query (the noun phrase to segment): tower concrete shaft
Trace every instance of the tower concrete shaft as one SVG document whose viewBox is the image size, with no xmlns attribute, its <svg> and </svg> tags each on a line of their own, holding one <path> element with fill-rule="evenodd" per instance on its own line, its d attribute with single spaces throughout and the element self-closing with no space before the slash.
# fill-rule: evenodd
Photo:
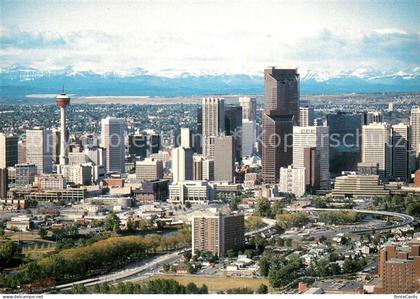
<svg viewBox="0 0 420 299">
<path fill-rule="evenodd" d="M 61 119 L 61 128 L 60 147 L 60 165 L 67 165 L 68 163 L 68 144 L 66 136 L 66 107 L 61 106 L 63 107 L 60 107 Z"/>
</svg>

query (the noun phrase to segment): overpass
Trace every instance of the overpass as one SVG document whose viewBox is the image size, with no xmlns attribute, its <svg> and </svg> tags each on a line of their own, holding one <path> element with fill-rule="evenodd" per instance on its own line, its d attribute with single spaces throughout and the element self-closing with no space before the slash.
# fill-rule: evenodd
<svg viewBox="0 0 420 299">
<path fill-rule="evenodd" d="M 322 211 L 336 211 L 355 212 L 365 214 L 369 214 L 394 217 L 401 219 L 399 223 L 392 224 L 381 227 L 369 228 L 364 229 L 364 228 L 354 230 L 353 232 L 357 233 L 361 233 L 371 231 L 377 231 L 388 230 L 408 225 L 414 222 L 415 218 L 409 215 L 400 213 L 387 211 L 367 210 L 352 209 L 322 208 L 315 208 L 309 207 L 302 210 L 304 212 L 308 212 L 315 211 L 313 212 Z"/>
</svg>

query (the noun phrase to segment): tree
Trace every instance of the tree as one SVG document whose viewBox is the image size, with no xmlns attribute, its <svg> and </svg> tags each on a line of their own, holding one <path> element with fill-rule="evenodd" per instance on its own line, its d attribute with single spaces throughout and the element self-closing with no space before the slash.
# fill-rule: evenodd
<svg viewBox="0 0 420 299">
<path fill-rule="evenodd" d="M 281 214 L 278 214 L 276 217 L 277 224 L 283 229 L 288 229 L 292 227 L 300 227 L 308 223 L 309 219 L 307 215 L 303 213 L 285 213 Z"/>
<path fill-rule="evenodd" d="M 48 231 L 44 228 L 41 227 L 38 232 L 39 235 L 41 239 L 45 239 L 48 233 Z"/>
<path fill-rule="evenodd" d="M 131 217 L 127 219 L 127 222 L 126 227 L 127 231 L 132 232 L 136 230 L 137 226 L 136 222 L 135 222 Z"/>
<path fill-rule="evenodd" d="M 406 212 L 408 215 L 415 216 L 420 216 L 420 201 L 418 202 L 413 202 L 409 203 L 406 207 Z"/>
<path fill-rule="evenodd" d="M 258 198 L 257 201 L 256 205 L 255 210 L 256 215 L 263 217 L 271 217 L 272 215 L 271 206 L 269 201 L 267 198 L 261 197 L 262 198 Z"/>
<path fill-rule="evenodd" d="M 281 287 L 286 285 L 298 277 L 298 270 L 301 269 L 301 262 L 299 257 L 294 257 L 287 260 L 283 258 L 276 258 L 271 260 L 271 265 L 268 277 L 270 283 L 272 287 L 277 288 Z"/>
<path fill-rule="evenodd" d="M 197 294 L 199 293 L 199 289 L 195 283 L 191 282 L 187 284 L 186 289 L 186 293 L 189 294 Z"/>
<path fill-rule="evenodd" d="M 261 284 L 258 288 L 257 293 L 260 294 L 266 294 L 268 293 L 268 289 L 267 285 L 263 284 Z"/>
<path fill-rule="evenodd" d="M 234 258 L 235 256 L 235 251 L 231 249 L 229 249 L 228 251 L 227 249 L 227 254 L 228 258 Z"/>
<path fill-rule="evenodd" d="M 86 294 L 87 292 L 87 288 L 83 285 L 85 284 L 74 284 L 72 287 L 72 294 Z"/>
<path fill-rule="evenodd" d="M 251 259 L 253 256 L 253 251 L 250 249 L 245 249 L 244 254 L 245 254 L 247 258 Z"/>
<path fill-rule="evenodd" d="M 109 285 L 105 282 L 104 282 L 100 284 L 99 287 L 99 292 L 102 294 L 106 294 L 110 293 L 110 289 Z"/>
<path fill-rule="evenodd" d="M 201 291 L 201 294 L 208 294 L 208 288 L 206 284 L 203 284 L 200 291 Z"/>
<path fill-rule="evenodd" d="M 163 265 L 163 269 L 165 272 L 169 272 L 170 268 L 170 265 L 169 264 L 165 264 Z"/>
<path fill-rule="evenodd" d="M 349 239 L 345 236 L 342 236 L 340 242 L 341 245 L 347 245 L 349 243 Z"/>
<path fill-rule="evenodd" d="M 282 203 L 279 201 L 275 201 L 272 206 L 271 208 L 272 212 L 273 217 L 274 216 L 278 214 L 281 214 L 283 212 L 283 208 L 284 208 Z"/>
<path fill-rule="evenodd" d="M 260 258 L 259 263 L 260 274 L 265 277 L 267 277 L 269 273 L 270 267 L 270 260 L 266 257 L 264 256 Z"/>
<path fill-rule="evenodd" d="M 188 201 L 186 201 L 185 206 L 188 210 L 189 209 L 191 208 L 191 203 Z"/>
<path fill-rule="evenodd" d="M 18 244 L 15 242 L 11 241 L 8 241 L 0 243 L 0 265 L 6 265 L 10 263 L 18 254 Z"/>
<path fill-rule="evenodd" d="M 104 220 L 104 226 L 107 231 L 119 232 L 120 230 L 120 218 L 113 212 L 112 211 Z"/>
</svg>

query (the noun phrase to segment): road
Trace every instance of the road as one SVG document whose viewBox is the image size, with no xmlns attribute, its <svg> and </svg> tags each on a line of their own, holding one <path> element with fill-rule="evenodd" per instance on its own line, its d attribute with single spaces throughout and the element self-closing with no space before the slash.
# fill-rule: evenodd
<svg viewBox="0 0 420 299">
<path fill-rule="evenodd" d="M 180 250 L 155 257 L 146 258 L 140 262 L 132 264 L 128 266 L 123 270 L 116 271 L 103 275 L 93 278 L 77 281 L 70 283 L 59 285 L 54 288 L 62 290 L 70 289 L 73 285 L 78 284 L 83 284 L 86 286 L 90 286 L 101 283 L 105 282 L 113 284 L 121 281 L 128 277 L 135 276 L 145 271 L 153 269 L 158 267 L 164 264 L 173 262 L 181 257 L 180 253 L 186 250 Z"/>
<path fill-rule="evenodd" d="M 361 229 L 357 229 L 352 232 L 359 233 L 373 231 L 387 230 L 404 226 L 410 224 L 415 221 L 415 218 L 409 215 L 404 214 L 395 212 L 385 211 L 368 210 L 356 209 L 338 209 L 316 208 L 307 208 L 304 210 L 311 211 L 351 211 L 360 213 L 387 216 L 395 217 L 401 219 L 402 221 L 398 223 L 384 226 L 382 227 L 378 227 Z"/>
<path fill-rule="evenodd" d="M 335 227 L 325 228 L 327 229 L 314 230 L 308 233 L 300 233 L 292 232 L 288 234 L 282 235 L 286 238 L 295 239 L 295 240 L 304 238 L 305 237 L 311 237 L 318 238 L 322 236 L 330 237 L 341 233 L 342 234 L 351 233 L 358 234 L 367 232 L 387 230 L 403 226 L 410 224 L 415 221 L 414 217 L 404 214 L 400 213 L 385 211 L 379 211 L 359 209 L 339 209 L 317 208 L 312 208 L 310 207 L 303 210 L 303 212 L 322 211 L 352 211 L 360 213 L 395 217 L 400 219 L 400 222 L 388 225 L 383 221 L 371 221 L 370 224 L 364 223 L 356 225 L 343 225 Z"/>
<path fill-rule="evenodd" d="M 261 233 L 270 229 L 276 225 L 276 221 L 275 219 L 263 218 L 262 217 L 262 221 L 267 225 L 261 228 L 245 233 L 245 236 L 250 236 Z"/>
</svg>

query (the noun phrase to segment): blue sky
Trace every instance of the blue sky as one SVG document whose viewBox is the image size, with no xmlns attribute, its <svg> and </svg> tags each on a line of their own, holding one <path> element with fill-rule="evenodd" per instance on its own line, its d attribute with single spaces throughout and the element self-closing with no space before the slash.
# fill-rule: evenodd
<svg viewBox="0 0 420 299">
<path fill-rule="evenodd" d="M 388 74 L 397 73 L 411 75 L 420 73 L 420 1 L 276 1 L 272 0 L 234 1 L 149 0 L 145 1 L 1 1 L 0 35 L 1 51 L 0 68 L 6 68 L 16 64 L 48 71 L 72 67 L 74 71 L 114 72 L 123 75 L 128 75 L 141 69 L 147 73 L 178 77 L 182 73 L 199 74 L 242 73 L 260 74 L 265 66 L 270 65 L 299 68 L 302 73 L 316 72 L 322 78 L 344 73 L 362 76 L 367 73 Z"/>
</svg>

